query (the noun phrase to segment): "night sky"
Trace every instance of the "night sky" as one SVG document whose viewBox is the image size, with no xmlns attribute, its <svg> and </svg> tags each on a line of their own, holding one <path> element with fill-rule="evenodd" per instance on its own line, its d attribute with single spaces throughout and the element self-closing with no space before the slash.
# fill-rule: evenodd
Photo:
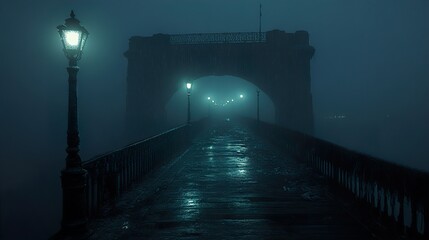
<svg viewBox="0 0 429 240">
<path fill-rule="evenodd" d="M 234 0 L 157 0 L 101 1 L 63 0 L 27 1 L 0 1 L 0 23 L 2 31 L 0 42 L 2 49 L 0 71 L 0 239 L 45 239 L 59 229 L 61 210 L 60 170 L 64 167 L 65 159 L 67 112 L 67 61 L 63 53 L 56 26 L 63 23 L 73 8 L 80 22 L 90 33 L 78 73 L 79 113 L 82 158 L 86 160 L 95 155 L 124 146 L 130 141 L 124 135 L 127 61 L 123 54 L 128 49 L 128 39 L 133 35 L 148 36 L 157 33 L 174 34 L 212 32 L 256 32 L 259 28 L 259 2 L 263 5 L 262 32 L 276 29 L 292 32 L 305 29 L 310 35 L 310 43 L 317 51 L 311 62 L 312 88 L 316 136 L 356 150 L 380 157 L 393 162 L 428 171 L 429 115 L 429 0 L 368 0 L 354 1 L 332 0 Z M 204 99 L 209 95 L 225 100 L 243 91 L 248 97 L 248 105 L 243 101 L 241 113 L 251 116 L 255 110 L 248 106 L 253 102 L 255 85 L 233 76 L 208 76 L 194 82 L 202 90 L 195 96 L 195 117 L 203 117 L 206 111 Z M 177 110 L 185 104 L 184 89 L 179 89 L 166 107 L 168 116 L 177 116 L 176 121 L 168 122 L 172 126 L 185 122 L 185 113 Z M 262 108 L 262 120 L 273 121 L 274 108 L 268 96 L 263 95 Z"/>
</svg>

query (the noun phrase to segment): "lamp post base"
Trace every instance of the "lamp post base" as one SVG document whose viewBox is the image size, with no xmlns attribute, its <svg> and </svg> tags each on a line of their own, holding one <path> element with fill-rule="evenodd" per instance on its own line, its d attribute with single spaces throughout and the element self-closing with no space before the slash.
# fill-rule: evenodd
<svg viewBox="0 0 429 240">
<path fill-rule="evenodd" d="M 71 168 L 67 168 L 63 170 L 61 176 L 63 192 L 63 215 L 61 233 L 66 236 L 83 236 L 88 234 L 88 230 L 87 225 L 88 221 L 87 216 L 86 191 L 87 171 L 81 167 L 73 167 Z"/>
</svg>

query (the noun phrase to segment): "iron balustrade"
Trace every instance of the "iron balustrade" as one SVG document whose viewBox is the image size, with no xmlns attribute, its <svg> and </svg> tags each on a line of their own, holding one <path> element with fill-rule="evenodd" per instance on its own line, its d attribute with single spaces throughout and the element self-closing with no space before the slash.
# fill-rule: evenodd
<svg viewBox="0 0 429 240">
<path fill-rule="evenodd" d="M 113 205 L 120 195 L 130 188 L 132 184 L 142 180 L 146 175 L 168 161 L 175 158 L 185 151 L 191 144 L 193 138 L 201 131 L 205 123 L 205 119 L 190 125 L 184 125 L 147 139 L 127 146 L 121 149 L 94 158 L 88 161 L 83 163 L 83 168 L 88 171 L 87 183 L 86 187 L 88 215 L 91 218 L 101 215 L 106 206 Z"/>
<path fill-rule="evenodd" d="M 354 198 L 374 210 L 385 223 L 393 225 L 402 233 L 411 236 L 429 238 L 429 173 L 420 171 L 391 163 L 377 158 L 353 151 L 332 143 L 301 133 L 263 122 L 251 122 L 258 135 L 268 139 L 283 150 L 297 159 L 306 161 L 331 180 L 353 194 Z"/>
<path fill-rule="evenodd" d="M 174 45 L 183 44 L 209 44 L 232 43 L 251 43 L 266 42 L 266 33 L 264 32 L 258 33 L 260 32 L 241 32 L 237 33 L 212 33 L 190 34 L 186 34 L 170 35 L 170 44 Z"/>
</svg>

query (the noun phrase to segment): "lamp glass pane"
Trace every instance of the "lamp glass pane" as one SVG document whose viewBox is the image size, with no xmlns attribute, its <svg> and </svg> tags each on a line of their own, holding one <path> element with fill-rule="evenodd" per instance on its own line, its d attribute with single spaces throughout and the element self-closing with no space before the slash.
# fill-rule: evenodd
<svg viewBox="0 0 429 240">
<path fill-rule="evenodd" d="M 72 30 L 64 30 L 64 34 L 63 35 L 64 37 L 64 41 L 66 49 L 79 49 L 79 45 L 81 41 L 81 33 L 80 31 Z"/>
<path fill-rule="evenodd" d="M 82 41 L 80 49 L 82 51 L 86 43 L 86 42 L 88 35 L 87 34 L 83 34 L 82 37 Z"/>
<path fill-rule="evenodd" d="M 192 85 L 191 83 L 187 83 L 186 85 L 187 89 L 191 89 Z"/>
</svg>

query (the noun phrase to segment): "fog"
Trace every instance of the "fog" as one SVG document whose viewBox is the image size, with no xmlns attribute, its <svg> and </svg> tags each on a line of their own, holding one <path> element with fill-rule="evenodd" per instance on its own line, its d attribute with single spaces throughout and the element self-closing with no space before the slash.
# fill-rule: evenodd
<svg viewBox="0 0 429 240">
<path fill-rule="evenodd" d="M 221 120 L 244 117 L 249 118 L 256 118 L 257 112 L 257 86 L 241 78 L 230 76 L 207 76 L 193 81 L 191 96 L 191 121 L 195 121 L 209 116 Z M 187 92 L 185 88 L 185 81 L 181 86 L 182 86 L 170 99 L 166 106 L 166 117 L 168 126 L 173 127 L 186 122 L 187 118 Z M 272 123 L 275 123 L 275 107 L 269 96 L 260 90 L 260 120 Z"/>
<path fill-rule="evenodd" d="M 128 49 L 128 38 L 135 35 L 148 36 L 157 33 L 174 34 L 208 32 L 236 32 L 259 31 L 259 2 L 263 5 L 262 31 L 278 29 L 290 32 L 305 30 L 310 33 L 310 43 L 317 51 L 311 62 L 312 89 L 316 136 L 356 150 L 404 165 L 428 171 L 429 115 L 428 107 L 429 97 L 429 28 L 428 24 L 429 0 L 382 0 L 378 1 L 306 0 L 299 1 L 268 0 L 204 1 L 188 0 L 73 1 L 59 1 L 49 0 L 38 2 L 18 0 L 0 2 L 0 15 L 2 56 L 0 68 L 0 205 L 0 239 L 45 239 L 59 229 L 61 210 L 60 170 L 65 166 L 65 157 L 67 118 L 67 61 L 63 54 L 56 26 L 64 23 L 71 9 L 75 9 L 76 16 L 90 33 L 83 57 L 79 64 L 78 84 L 79 98 L 79 124 L 82 159 L 86 160 L 95 155 L 121 147 L 130 142 L 125 133 L 125 107 L 127 62 L 122 53 Z M 243 91 L 245 98 L 238 104 L 215 110 L 227 114 L 237 112 L 245 116 L 255 116 L 255 96 L 257 87 L 245 79 L 239 79 L 233 76 L 209 76 L 196 80 L 192 94 L 193 119 L 198 119 L 208 113 L 206 102 L 208 96 L 224 101 L 235 97 Z M 169 127 L 186 122 L 186 92 L 179 87 L 166 106 Z M 273 122 L 275 109 L 268 95 L 261 94 L 261 120 Z"/>
</svg>

